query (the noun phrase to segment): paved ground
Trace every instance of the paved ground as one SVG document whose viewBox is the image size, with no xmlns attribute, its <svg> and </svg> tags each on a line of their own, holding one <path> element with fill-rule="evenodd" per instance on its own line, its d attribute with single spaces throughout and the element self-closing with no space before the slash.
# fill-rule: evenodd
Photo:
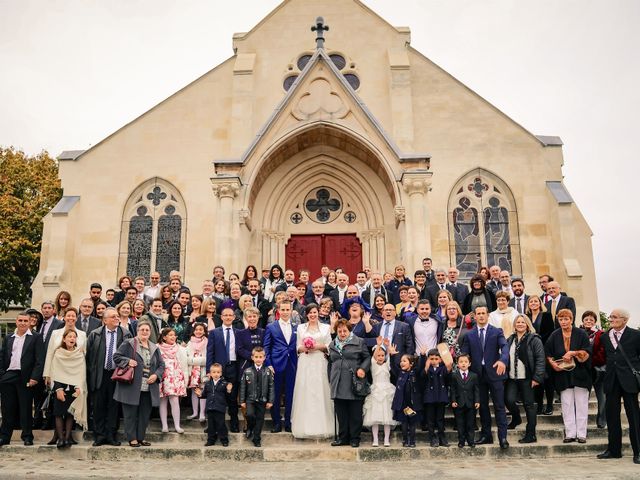
<svg viewBox="0 0 640 480">
<path fill-rule="evenodd" d="M 285 463 L 195 462 L 153 459 L 147 462 L 131 461 L 94 461 L 75 459 L 71 450 L 66 460 L 54 459 L 46 454 L 29 457 L 17 454 L 3 453 L 0 457 L 0 478 L 53 479 L 85 478 L 90 479 L 143 479 L 178 478 L 182 480 L 194 478 L 227 478 L 235 480 L 256 479 L 323 479 L 338 480 L 371 478 L 376 479 L 395 479 L 402 480 L 431 478 L 441 480 L 468 480 L 472 478 L 492 480 L 527 480 L 559 478 L 563 480 L 628 480 L 637 480 L 640 476 L 640 465 L 633 464 L 630 455 L 618 460 L 600 461 L 592 457 L 531 459 L 519 459 L 511 458 L 504 460 L 464 458 L 464 463 L 452 465 L 452 460 L 440 460 L 404 462 L 364 463 L 341 462 Z"/>
</svg>

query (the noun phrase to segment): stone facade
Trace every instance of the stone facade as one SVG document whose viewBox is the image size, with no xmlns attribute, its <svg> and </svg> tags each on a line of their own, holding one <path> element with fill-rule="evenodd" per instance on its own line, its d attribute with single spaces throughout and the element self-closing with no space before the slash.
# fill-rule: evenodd
<svg viewBox="0 0 640 480">
<path fill-rule="evenodd" d="M 189 285 L 198 286 L 216 263 L 235 273 L 251 262 L 259 267 L 286 263 L 286 248 L 293 234 L 355 234 L 362 247 L 362 262 L 376 270 L 389 270 L 401 262 L 412 272 L 426 255 L 438 266 L 458 264 L 470 271 L 475 264 L 500 263 L 525 279 L 529 292 L 537 292 L 537 275 L 551 272 L 582 308 L 598 308 L 589 226 L 562 184 L 562 143 L 558 138 L 533 135 L 411 47 L 408 27 L 393 27 L 357 0 L 286 0 L 249 32 L 234 35 L 232 57 L 88 150 L 64 152 L 59 158 L 64 198 L 45 218 L 41 266 L 33 285 L 34 303 L 53 297 L 61 288 L 71 292 L 74 300 L 85 294 L 93 280 L 110 287 L 123 274 L 176 265 Z M 309 195 L 320 187 L 340 195 L 340 215 L 326 211 L 327 222 L 313 217 L 307 208 Z M 331 26 L 323 49 L 317 49 L 310 28 L 318 14 Z M 137 251 L 136 239 L 146 239 L 146 247 Z"/>
</svg>

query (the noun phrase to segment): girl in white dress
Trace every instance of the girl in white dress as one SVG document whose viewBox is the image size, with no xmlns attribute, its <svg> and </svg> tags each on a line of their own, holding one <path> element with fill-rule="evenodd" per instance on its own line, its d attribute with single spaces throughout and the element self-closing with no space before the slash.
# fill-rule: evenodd
<svg viewBox="0 0 640 480">
<path fill-rule="evenodd" d="M 380 336 L 375 348 L 374 346 L 373 361 L 371 367 L 373 382 L 371 386 L 371 392 L 366 398 L 364 405 L 364 415 L 363 426 L 371 427 L 373 439 L 372 446 L 378 447 L 378 437 L 379 425 L 384 425 L 384 447 L 390 446 L 390 438 L 391 426 L 398 424 L 393 419 L 392 403 L 396 389 L 390 381 L 390 368 L 389 359 L 382 345 L 382 340 Z"/>
<path fill-rule="evenodd" d="M 330 326 L 319 322 L 318 306 L 310 303 L 306 308 L 307 323 L 297 326 L 297 341 L 298 361 L 292 407 L 291 423 L 292 433 L 295 438 L 327 438 L 333 435 L 334 427 L 334 418 L 333 403 L 330 397 L 330 389 L 327 372 L 327 361 L 325 354 L 331 341 Z"/>
</svg>

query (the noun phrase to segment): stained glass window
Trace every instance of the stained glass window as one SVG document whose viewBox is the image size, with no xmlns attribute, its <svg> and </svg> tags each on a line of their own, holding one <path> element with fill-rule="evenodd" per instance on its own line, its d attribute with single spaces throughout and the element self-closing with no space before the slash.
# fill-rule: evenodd
<svg viewBox="0 0 640 480">
<path fill-rule="evenodd" d="M 468 279 L 477 272 L 481 266 L 497 265 L 513 274 L 520 274 L 521 267 L 517 215 L 514 200 L 509 189 L 503 181 L 486 171 L 479 169 L 470 173 L 454 186 L 449 203 L 450 248 L 452 260 L 460 271 L 460 278 Z"/>
<path fill-rule="evenodd" d="M 168 281 L 171 270 L 182 271 L 185 245 L 186 213 L 181 195 L 174 187 L 160 179 L 154 178 L 139 186 L 131 196 L 124 213 L 121 245 L 127 248 L 120 252 L 119 275 L 142 276 L 148 280 L 151 272 L 159 271 L 162 281 Z"/>
<path fill-rule="evenodd" d="M 128 240 L 127 273 L 132 277 L 141 276 L 149 277 L 151 261 L 151 251 L 153 227 L 153 221 L 151 216 L 147 215 L 148 211 L 147 207 L 143 206 L 139 206 L 136 211 L 136 215 L 130 218 Z"/>
<path fill-rule="evenodd" d="M 158 221 L 157 246 L 156 253 L 156 265 L 155 269 L 159 272 L 162 278 L 169 278 L 169 273 L 173 270 L 180 270 L 180 247 L 182 224 L 182 220 L 180 216 L 175 214 L 175 207 L 170 205 L 165 208 L 165 214 L 161 216 Z"/>
</svg>

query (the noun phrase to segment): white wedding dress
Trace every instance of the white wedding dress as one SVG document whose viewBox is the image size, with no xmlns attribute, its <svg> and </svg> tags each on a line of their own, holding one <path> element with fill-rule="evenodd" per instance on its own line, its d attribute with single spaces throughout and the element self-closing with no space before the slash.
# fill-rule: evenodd
<svg viewBox="0 0 640 480">
<path fill-rule="evenodd" d="M 299 354 L 292 406 L 291 422 L 292 433 L 295 438 L 326 438 L 334 435 L 334 414 L 333 403 L 330 397 L 330 389 L 327 368 L 327 361 L 323 352 L 314 350 L 312 353 L 303 353 Z M 297 326 L 297 348 L 301 347 L 305 338 L 311 337 L 318 343 L 329 345 L 331 341 L 330 326 L 319 323 L 317 331 L 308 331 L 308 323 Z"/>
</svg>

